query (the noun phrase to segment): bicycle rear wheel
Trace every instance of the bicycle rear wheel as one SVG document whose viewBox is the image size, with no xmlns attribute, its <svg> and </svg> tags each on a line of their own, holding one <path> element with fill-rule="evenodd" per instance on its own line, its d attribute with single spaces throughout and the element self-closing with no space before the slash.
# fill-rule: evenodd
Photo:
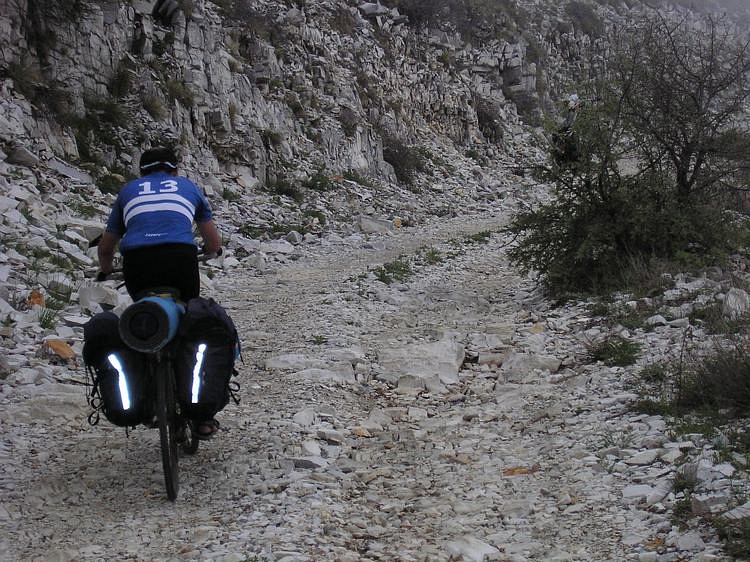
<svg viewBox="0 0 750 562">
<path fill-rule="evenodd" d="M 167 494 L 170 501 L 175 501 L 179 490 L 178 451 L 177 435 L 178 425 L 175 403 L 174 379 L 172 375 L 170 363 L 163 361 L 159 361 L 154 370 L 156 385 L 156 406 L 160 437 L 162 463 Z"/>
</svg>

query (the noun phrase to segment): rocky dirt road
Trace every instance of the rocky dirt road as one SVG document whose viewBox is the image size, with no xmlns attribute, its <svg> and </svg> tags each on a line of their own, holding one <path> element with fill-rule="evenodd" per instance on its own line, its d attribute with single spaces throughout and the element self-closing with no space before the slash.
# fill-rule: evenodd
<svg viewBox="0 0 750 562">
<path fill-rule="evenodd" d="M 551 560 L 717 560 L 721 555 L 709 534 L 676 530 L 665 510 L 633 488 L 671 473 L 667 461 L 628 462 L 656 440 L 668 451 L 663 420 L 629 412 L 627 403 L 634 398 L 622 369 L 587 363 L 584 339 L 593 322 L 582 307 L 551 309 L 530 280 L 519 277 L 504 257 L 502 236 L 493 234 L 507 219 L 500 208 L 496 214 L 434 220 L 429 224 L 374 237 L 325 242 L 311 248 L 299 259 L 260 274 L 220 276 L 212 295 L 228 306 L 242 334 L 245 363 L 241 368 L 242 402 L 221 412 L 221 435 L 181 462 L 182 487 L 177 503 L 168 503 L 163 490 L 157 431 L 138 429 L 127 434 L 105 423 L 88 428 L 83 386 L 45 382 L 42 390 L 21 387 L 3 400 L 0 490 L 0 559 L 45 561 L 100 560 L 332 561 Z M 408 277 L 386 284 L 388 270 L 377 266 L 408 263 Z M 70 376 L 83 381 L 82 368 Z"/>
</svg>

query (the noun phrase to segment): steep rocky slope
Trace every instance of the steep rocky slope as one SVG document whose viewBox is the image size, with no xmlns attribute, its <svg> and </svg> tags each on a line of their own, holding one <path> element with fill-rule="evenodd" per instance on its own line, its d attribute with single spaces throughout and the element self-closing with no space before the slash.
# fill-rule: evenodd
<svg viewBox="0 0 750 562">
<path fill-rule="evenodd" d="M 743 519 L 748 478 L 742 459 L 697 433 L 674 434 L 661 416 L 633 413 L 640 368 L 679 353 L 685 339 L 707 340 L 703 326 L 689 317 L 692 309 L 745 298 L 721 278 L 675 278 L 673 290 L 653 300 L 621 295 L 621 307 L 658 311 L 641 330 L 608 325 L 583 303 L 555 309 L 532 282 L 513 271 L 502 253 L 509 241 L 494 233 L 514 209 L 546 195 L 524 172 L 527 163 L 543 157 L 527 124 L 565 94 L 571 75 L 597 72 L 602 29 L 628 15 L 626 3 L 589 4 L 602 16 L 600 29 L 584 18 L 571 19 L 565 4 L 529 1 L 503 15 L 470 42 L 458 21 L 420 28 L 388 4 L 335 1 L 257 1 L 239 10 L 233 2 L 116 0 L 47 2 L 5 1 L 0 10 L 0 412 L 5 433 L 0 448 L 0 550 L 7 559 L 74 560 L 124 559 L 301 560 L 724 560 L 715 531 L 696 518 L 683 526 L 671 519 L 675 510 Z M 97 266 L 88 243 L 100 230 L 110 202 L 145 145 L 172 141 L 182 148 L 185 171 L 208 190 L 229 251 L 204 269 L 204 291 L 227 305 L 241 328 L 247 363 L 242 369 L 243 403 L 223 415 L 225 432 L 184 465 L 184 487 L 178 507 L 164 505 L 154 431 L 138 430 L 129 438 L 110 427 L 88 428 L 81 357 L 82 322 L 104 307 L 119 311 L 130 302 L 121 290 L 89 280 Z M 640 342 L 644 354 L 633 368 L 609 367 L 588 357 L 590 346 L 615 334 Z M 412 277 L 395 283 L 386 265 L 410 266 Z M 676 484 L 688 480 L 694 485 L 692 496 Z"/>
</svg>

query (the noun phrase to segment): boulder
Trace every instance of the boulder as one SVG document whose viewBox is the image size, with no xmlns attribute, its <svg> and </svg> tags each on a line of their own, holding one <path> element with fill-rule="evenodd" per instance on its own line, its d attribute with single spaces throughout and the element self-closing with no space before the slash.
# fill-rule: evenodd
<svg viewBox="0 0 750 562">
<path fill-rule="evenodd" d="M 416 343 L 401 347 L 381 348 L 378 353 L 380 367 L 386 372 L 397 376 L 410 375 L 424 380 L 436 375 L 443 384 L 453 384 L 458 382 L 458 373 L 463 363 L 465 352 L 464 346 L 453 337 L 447 336 L 439 341 L 427 343 Z M 400 387 L 402 382 L 397 378 Z"/>
<path fill-rule="evenodd" d="M 548 371 L 552 373 L 556 372 L 562 364 L 561 360 L 553 356 L 522 353 L 511 353 L 505 360 L 502 365 L 501 369 L 509 380 L 519 380 L 533 371 Z"/>
<path fill-rule="evenodd" d="M 731 288 L 727 293 L 724 299 L 722 310 L 723 316 L 731 320 L 735 320 L 747 314 L 750 309 L 750 295 L 744 290 L 737 288 Z"/>
</svg>

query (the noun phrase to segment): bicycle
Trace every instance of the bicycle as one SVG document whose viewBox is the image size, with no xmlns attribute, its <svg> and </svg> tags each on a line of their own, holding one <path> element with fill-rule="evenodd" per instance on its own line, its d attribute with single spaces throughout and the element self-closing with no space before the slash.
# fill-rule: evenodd
<svg viewBox="0 0 750 562">
<path fill-rule="evenodd" d="M 138 352 L 145 358 L 145 368 L 148 385 L 147 399 L 148 404 L 142 424 L 151 427 L 159 427 L 161 456 L 167 498 L 175 502 L 179 491 L 179 452 L 189 455 L 196 454 L 201 439 L 197 433 L 196 423 L 181 413 L 180 404 L 176 398 L 177 386 L 176 357 L 178 342 L 176 337 L 181 318 L 185 311 L 177 289 L 164 286 L 146 290 L 138 300 L 125 309 L 119 320 L 119 333 L 123 343 L 129 348 Z M 124 374 L 120 374 L 121 393 L 128 394 Z M 111 273 L 106 275 L 101 273 L 96 278 L 98 282 L 113 278 Z M 200 261 L 205 262 L 217 256 L 204 254 Z M 113 272 L 115 280 L 122 274 L 121 269 Z"/>
<path fill-rule="evenodd" d="M 174 289 L 162 288 L 149 291 L 147 295 L 134 303 L 124 311 L 120 319 L 120 333 L 125 344 L 129 347 L 146 355 L 146 367 L 148 379 L 151 383 L 152 410 L 159 430 L 162 463 L 167 495 L 170 501 L 175 501 L 179 491 L 179 450 L 190 456 L 197 452 L 200 441 L 195 434 L 192 421 L 182 415 L 176 396 L 177 380 L 175 366 L 175 352 L 177 327 L 184 308 L 178 300 Z"/>
</svg>

